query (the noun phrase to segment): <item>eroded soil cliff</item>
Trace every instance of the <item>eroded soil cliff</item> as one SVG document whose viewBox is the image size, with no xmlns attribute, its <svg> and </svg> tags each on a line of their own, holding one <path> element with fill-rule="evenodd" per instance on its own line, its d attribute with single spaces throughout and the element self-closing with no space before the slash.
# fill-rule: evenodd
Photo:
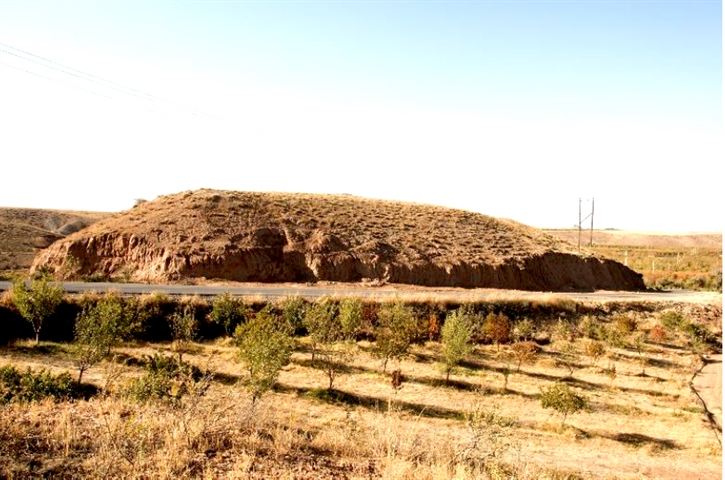
<svg viewBox="0 0 725 480">
<path fill-rule="evenodd" d="M 644 288 L 641 276 L 620 263 L 590 255 L 579 255 L 574 246 L 535 229 L 515 222 L 460 210 L 418 204 L 367 199 L 345 195 L 287 194 L 200 190 L 161 197 L 105 219 L 58 241 L 38 255 L 31 269 L 45 268 L 66 279 L 93 274 L 143 282 L 172 282 L 192 278 L 220 279 L 245 282 L 299 282 L 322 281 L 355 282 L 369 280 L 430 286 L 488 287 L 527 290 L 635 290 Z"/>
</svg>

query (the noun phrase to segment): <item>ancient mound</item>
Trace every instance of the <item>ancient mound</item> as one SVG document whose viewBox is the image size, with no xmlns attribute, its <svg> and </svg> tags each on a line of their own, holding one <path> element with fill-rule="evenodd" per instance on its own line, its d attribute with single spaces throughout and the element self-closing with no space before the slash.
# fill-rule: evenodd
<svg viewBox="0 0 725 480">
<path fill-rule="evenodd" d="M 44 267 L 67 278 L 80 275 L 120 276 L 133 281 L 157 282 L 176 281 L 197 277 L 246 282 L 297 282 L 320 281 L 357 282 L 367 279 L 387 282 L 431 286 L 485 287 L 530 290 L 644 289 L 641 276 L 619 263 L 589 255 L 578 255 L 572 245 L 519 223 L 464 211 L 418 204 L 366 199 L 345 195 L 286 194 L 200 190 L 161 197 L 96 223 L 57 242 L 39 254 L 33 265 L 33 270 Z"/>
</svg>

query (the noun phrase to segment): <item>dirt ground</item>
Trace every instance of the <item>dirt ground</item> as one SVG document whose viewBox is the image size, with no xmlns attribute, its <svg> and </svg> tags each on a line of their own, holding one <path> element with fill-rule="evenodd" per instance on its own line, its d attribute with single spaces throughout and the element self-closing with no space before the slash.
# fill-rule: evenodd
<svg viewBox="0 0 725 480">
<path fill-rule="evenodd" d="M 720 430 L 722 429 L 722 354 L 709 356 L 707 363 L 698 375 L 693 379 L 693 385 L 696 390 L 705 403 L 708 409 L 712 414 Z"/>
</svg>

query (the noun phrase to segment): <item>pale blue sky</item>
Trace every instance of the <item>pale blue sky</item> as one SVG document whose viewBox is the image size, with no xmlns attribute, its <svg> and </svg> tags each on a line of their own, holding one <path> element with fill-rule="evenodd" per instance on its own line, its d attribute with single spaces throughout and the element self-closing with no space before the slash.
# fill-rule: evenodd
<svg viewBox="0 0 725 480">
<path fill-rule="evenodd" d="M 12 2 L 0 0 L 0 199 L 0 205 L 116 211 L 131 207 L 134 199 L 204 187 L 243 190 L 345 193 L 458 207 L 542 227 L 568 227 L 577 222 L 578 197 L 596 199 L 595 227 L 668 231 L 722 231 L 724 214 L 725 142 L 722 118 L 722 10 L 720 1 L 692 1 L 268 2 Z"/>
</svg>

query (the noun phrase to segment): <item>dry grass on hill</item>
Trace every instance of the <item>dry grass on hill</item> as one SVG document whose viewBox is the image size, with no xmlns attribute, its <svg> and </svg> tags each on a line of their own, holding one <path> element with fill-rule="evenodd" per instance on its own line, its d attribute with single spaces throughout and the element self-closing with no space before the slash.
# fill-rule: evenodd
<svg viewBox="0 0 725 480">
<path fill-rule="evenodd" d="M 259 238 L 244 235 L 248 232 L 280 225 L 296 232 L 312 232 L 318 230 L 345 240 L 351 249 L 383 241 L 405 251 L 412 257 L 427 255 L 465 261 L 490 261 L 496 263 L 503 257 L 526 256 L 551 249 L 572 252 L 571 245 L 539 230 L 510 220 L 500 219 L 466 211 L 415 203 L 369 199 L 347 195 L 273 193 L 199 190 L 165 196 L 136 206 L 126 215 L 117 215 L 87 229 L 87 235 L 121 232 L 143 236 L 156 233 L 171 243 L 180 243 L 190 249 L 202 240 L 208 249 L 222 251 L 230 240 L 241 246 L 254 246 Z"/>
</svg>

